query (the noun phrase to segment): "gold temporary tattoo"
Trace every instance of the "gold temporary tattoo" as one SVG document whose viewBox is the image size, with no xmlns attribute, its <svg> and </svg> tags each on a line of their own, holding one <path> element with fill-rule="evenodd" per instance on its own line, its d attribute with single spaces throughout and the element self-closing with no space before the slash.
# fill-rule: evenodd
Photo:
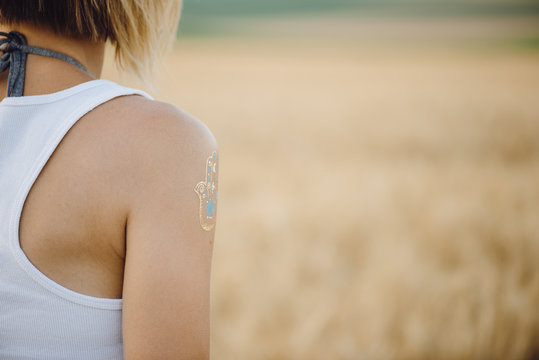
<svg viewBox="0 0 539 360">
<path fill-rule="evenodd" d="M 205 169 L 206 176 L 204 181 L 199 182 L 193 190 L 198 194 L 200 202 L 199 216 L 201 225 L 204 230 L 209 231 L 215 226 L 217 201 L 218 173 L 218 168 L 217 153 L 213 152 L 207 159 Z"/>
</svg>

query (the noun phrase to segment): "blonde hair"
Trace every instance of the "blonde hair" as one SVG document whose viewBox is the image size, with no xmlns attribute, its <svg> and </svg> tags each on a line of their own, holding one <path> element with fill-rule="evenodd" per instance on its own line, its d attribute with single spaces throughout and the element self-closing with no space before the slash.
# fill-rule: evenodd
<svg viewBox="0 0 539 360">
<path fill-rule="evenodd" d="M 22 23 L 29 23 L 40 26 L 45 26 L 57 33 L 73 37 L 95 41 L 109 40 L 115 48 L 115 58 L 120 68 L 136 75 L 143 80 L 147 80 L 149 75 L 153 72 L 155 62 L 171 45 L 175 37 L 183 0 L 68 0 L 59 5 L 57 0 L 0 0 L 0 22 L 9 24 Z"/>
<path fill-rule="evenodd" d="M 157 59 L 169 49 L 175 38 L 181 10 L 181 0 L 121 0 L 117 1 L 106 1 L 111 20 L 112 32 L 109 38 L 115 48 L 115 58 L 120 67 L 131 71 L 145 81 L 152 72 Z M 94 3 L 100 0 L 93 0 Z"/>
</svg>

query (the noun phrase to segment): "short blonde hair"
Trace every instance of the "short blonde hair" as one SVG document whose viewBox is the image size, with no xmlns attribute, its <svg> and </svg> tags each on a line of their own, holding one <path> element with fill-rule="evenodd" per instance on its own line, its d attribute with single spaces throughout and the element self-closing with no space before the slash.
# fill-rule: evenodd
<svg viewBox="0 0 539 360">
<path fill-rule="evenodd" d="M 175 38 L 177 26 L 181 12 L 182 0 L 65 0 L 60 2 L 56 0 L 0 0 L 0 22 L 9 24 L 28 23 L 39 26 L 45 26 L 57 33 L 73 37 L 95 41 L 104 41 L 109 40 L 115 48 L 115 57 L 120 68 L 133 73 L 145 80 L 152 71 L 155 60 L 169 48 Z"/>
</svg>

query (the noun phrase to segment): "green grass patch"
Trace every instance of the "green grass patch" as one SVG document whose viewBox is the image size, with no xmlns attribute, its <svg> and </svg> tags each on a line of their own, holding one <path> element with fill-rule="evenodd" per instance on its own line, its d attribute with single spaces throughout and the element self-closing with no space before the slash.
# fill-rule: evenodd
<svg viewBox="0 0 539 360">
<path fill-rule="evenodd" d="M 538 36 L 530 37 L 515 39 L 509 42 L 509 45 L 520 48 L 530 50 L 539 51 L 539 34 Z"/>
<path fill-rule="evenodd" d="M 389 15 L 400 14 L 433 16 L 444 15 L 532 15 L 539 16 L 539 3 L 535 2 L 495 1 L 434 0 L 402 0 L 398 1 L 392 0 L 184 0 L 184 16 L 269 16 L 293 14 L 304 14 L 343 10 L 348 10 Z"/>
</svg>

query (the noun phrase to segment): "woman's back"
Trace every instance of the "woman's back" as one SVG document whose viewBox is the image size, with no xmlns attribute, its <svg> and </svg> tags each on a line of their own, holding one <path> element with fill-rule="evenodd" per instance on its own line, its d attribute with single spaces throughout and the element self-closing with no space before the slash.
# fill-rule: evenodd
<svg viewBox="0 0 539 360">
<path fill-rule="evenodd" d="M 209 280 L 213 242 L 214 204 L 209 210 L 197 188 L 210 189 L 209 161 L 212 165 L 212 185 L 216 188 L 217 174 L 216 141 L 204 124 L 173 106 L 151 100 L 147 94 L 102 80 L 92 80 L 70 64 L 54 59 L 28 56 L 24 97 L 5 97 L 0 104 L 0 184 L 3 195 L 0 203 L 0 358 L 26 359 L 171 358 L 207 358 L 209 349 Z M 5 89 L 7 77 L 4 72 L 0 77 L 0 88 Z"/>
<path fill-rule="evenodd" d="M 92 81 L 52 94 L 23 97 L 5 98 L 0 104 L 0 182 L 4 194 L 0 200 L 0 290 L 0 358 L 50 358 L 63 359 L 122 358 L 121 315 L 122 300 L 123 258 L 111 246 L 123 236 L 117 210 L 105 204 L 102 196 L 105 186 L 95 178 L 111 178 L 103 157 L 103 141 L 107 136 L 96 137 L 90 130 L 99 128 L 99 113 L 84 115 L 95 107 L 113 98 L 138 92 L 101 80 Z M 115 188 L 112 180 L 108 186 L 109 192 Z"/>
</svg>

